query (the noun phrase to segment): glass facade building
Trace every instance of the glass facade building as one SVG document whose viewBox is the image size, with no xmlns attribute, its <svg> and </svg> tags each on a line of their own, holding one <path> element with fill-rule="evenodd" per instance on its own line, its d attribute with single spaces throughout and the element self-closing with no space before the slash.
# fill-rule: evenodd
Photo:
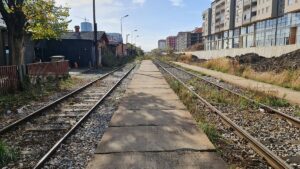
<svg viewBox="0 0 300 169">
<path fill-rule="evenodd" d="M 253 23 L 246 26 L 242 26 L 231 30 L 220 32 L 216 34 L 208 36 L 205 40 L 205 50 L 229 49 L 230 48 L 239 48 L 262 47 L 277 46 L 299 44 L 300 46 L 300 12 L 293 13 L 289 13 L 283 16 L 273 19 L 269 19 Z"/>
</svg>

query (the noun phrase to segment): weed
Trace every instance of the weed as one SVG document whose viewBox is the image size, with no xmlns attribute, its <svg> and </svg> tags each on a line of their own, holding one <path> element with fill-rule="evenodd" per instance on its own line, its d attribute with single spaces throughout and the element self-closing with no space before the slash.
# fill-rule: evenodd
<svg viewBox="0 0 300 169">
<path fill-rule="evenodd" d="M 215 128 L 216 127 L 208 123 L 202 122 L 201 123 L 200 121 L 199 126 L 204 132 L 212 142 L 217 142 L 221 137 L 218 133 L 217 129 Z"/>
<path fill-rule="evenodd" d="M 0 98 L 0 113 L 4 113 L 7 110 L 16 111 L 17 107 L 23 106 L 27 104 L 31 101 L 41 100 L 42 98 L 51 94 L 56 91 L 67 90 L 65 89 L 70 89 L 71 86 L 76 84 L 76 80 L 70 78 L 66 78 L 68 79 L 44 83 L 38 83 L 35 85 L 23 85 L 27 87 L 21 91 L 16 93 L 10 94 L 1 95 Z"/>
<path fill-rule="evenodd" d="M 0 168 L 4 167 L 7 164 L 12 161 L 16 160 L 17 158 L 18 153 L 14 150 L 10 148 L 2 141 L 0 141 Z"/>
</svg>

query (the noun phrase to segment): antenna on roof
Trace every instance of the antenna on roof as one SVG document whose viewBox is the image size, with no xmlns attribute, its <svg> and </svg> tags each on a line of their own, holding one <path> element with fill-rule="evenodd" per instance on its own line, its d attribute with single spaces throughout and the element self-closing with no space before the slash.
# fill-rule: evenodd
<svg viewBox="0 0 300 169">
<path fill-rule="evenodd" d="M 75 16 L 76 18 L 80 18 L 81 19 L 85 21 L 83 22 L 88 22 L 89 21 L 85 16 L 84 18 L 79 16 Z"/>
</svg>

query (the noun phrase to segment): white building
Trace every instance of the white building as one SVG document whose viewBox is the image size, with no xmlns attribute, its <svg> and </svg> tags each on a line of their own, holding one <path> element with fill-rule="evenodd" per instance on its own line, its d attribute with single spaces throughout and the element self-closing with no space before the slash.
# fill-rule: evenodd
<svg viewBox="0 0 300 169">
<path fill-rule="evenodd" d="M 165 50 L 166 48 L 166 40 L 159 40 L 158 43 L 158 49 Z"/>
</svg>

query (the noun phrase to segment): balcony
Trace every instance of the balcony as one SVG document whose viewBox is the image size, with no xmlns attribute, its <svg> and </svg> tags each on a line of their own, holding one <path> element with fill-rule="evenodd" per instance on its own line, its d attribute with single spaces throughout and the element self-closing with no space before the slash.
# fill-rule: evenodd
<svg viewBox="0 0 300 169">
<path fill-rule="evenodd" d="M 251 0 L 245 0 L 243 5 L 244 7 L 244 9 L 248 7 L 250 8 L 251 6 Z"/>
</svg>

